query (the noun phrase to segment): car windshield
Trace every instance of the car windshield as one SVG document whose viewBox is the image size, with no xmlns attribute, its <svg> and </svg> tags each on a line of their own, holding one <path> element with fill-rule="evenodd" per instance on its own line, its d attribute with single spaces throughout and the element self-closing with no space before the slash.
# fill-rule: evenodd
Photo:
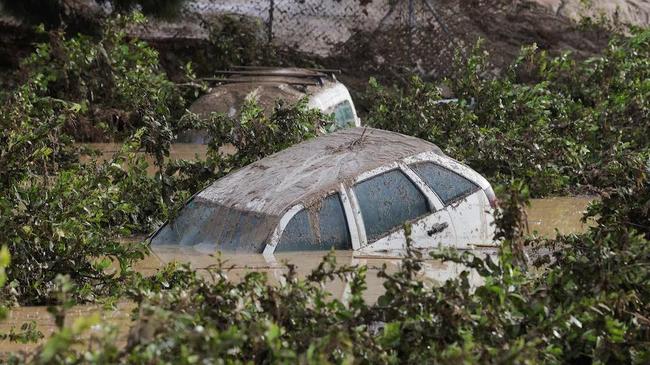
<svg viewBox="0 0 650 365">
<path fill-rule="evenodd" d="M 345 100 L 328 109 L 327 113 L 334 114 L 335 123 L 338 128 L 342 128 L 351 127 L 355 125 L 355 119 L 353 110 L 352 106 L 348 100 Z"/>
<path fill-rule="evenodd" d="M 264 214 L 227 207 L 200 199 L 195 198 L 187 204 L 186 209 L 181 210 L 179 216 L 152 238 L 152 244 L 215 244 L 218 249 L 228 251 L 253 251 L 260 252 L 264 249 L 267 239 L 273 231 L 278 222 L 278 218 Z"/>
</svg>

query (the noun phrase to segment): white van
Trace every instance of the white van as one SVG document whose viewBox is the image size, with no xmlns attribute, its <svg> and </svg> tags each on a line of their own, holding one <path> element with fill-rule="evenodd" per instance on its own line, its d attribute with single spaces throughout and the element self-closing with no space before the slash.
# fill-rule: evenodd
<svg viewBox="0 0 650 365">
<path fill-rule="evenodd" d="M 231 117 L 237 116 L 246 100 L 252 98 L 269 114 L 278 101 L 282 101 L 286 103 L 295 103 L 306 97 L 310 108 L 318 109 L 329 115 L 333 114 L 335 123 L 335 129 L 361 126 L 349 90 L 335 78 L 335 70 L 291 68 L 246 67 L 228 71 L 220 71 L 215 74 L 220 76 L 204 80 L 218 83 L 191 105 L 190 111 L 195 113 L 201 118 L 209 118 L 212 113 L 223 113 Z M 180 135 L 177 142 L 204 144 L 206 135 L 204 131 L 190 131 Z"/>
</svg>

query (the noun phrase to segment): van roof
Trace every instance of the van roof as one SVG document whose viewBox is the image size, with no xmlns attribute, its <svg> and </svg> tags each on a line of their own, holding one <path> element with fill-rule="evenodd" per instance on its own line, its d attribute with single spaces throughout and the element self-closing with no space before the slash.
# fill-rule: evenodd
<svg viewBox="0 0 650 365">
<path fill-rule="evenodd" d="M 437 146 L 427 141 L 393 132 L 370 128 L 358 128 L 345 129 L 309 140 L 288 148 L 251 164 L 218 180 L 194 197 L 195 201 L 207 204 L 211 203 L 230 208 L 280 217 L 291 206 L 301 203 L 308 205 L 311 201 L 315 201 L 338 189 L 339 183 L 352 180 L 363 173 L 413 155 L 429 151 L 444 155 Z"/>
</svg>

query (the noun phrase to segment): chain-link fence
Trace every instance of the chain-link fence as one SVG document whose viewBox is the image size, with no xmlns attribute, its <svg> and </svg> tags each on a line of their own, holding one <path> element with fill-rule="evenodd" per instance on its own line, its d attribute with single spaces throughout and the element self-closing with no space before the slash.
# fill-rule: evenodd
<svg viewBox="0 0 650 365">
<path fill-rule="evenodd" d="M 221 14 L 237 14 L 255 17 L 263 21 L 269 33 L 269 39 L 279 45 L 293 47 L 303 51 L 326 56 L 334 46 L 348 40 L 351 36 L 360 31 L 371 32 L 382 27 L 410 28 L 414 30 L 434 26 L 441 29 L 446 27 L 441 11 L 435 9 L 443 7 L 439 4 L 434 4 L 435 0 L 264 0 L 196 0 L 186 5 L 185 14 L 203 17 Z"/>
<path fill-rule="evenodd" d="M 199 19 L 204 22 L 215 16 L 226 14 L 238 14 L 258 19 L 262 24 L 268 40 L 274 45 L 324 57 L 336 57 L 353 56 L 358 60 L 352 62 L 367 62 L 376 66 L 388 61 L 394 66 L 416 69 L 421 73 L 442 72 L 451 65 L 451 59 L 460 41 L 454 31 L 456 12 L 450 4 L 455 2 L 435 0 L 221 0 L 194 0 L 187 5 L 185 12 L 188 19 Z M 165 30 L 162 24 L 156 30 L 172 37 L 182 32 L 197 37 L 206 37 L 205 30 L 199 26 L 200 21 L 189 21 L 182 25 L 176 24 L 174 29 Z"/>
<path fill-rule="evenodd" d="M 597 32 L 591 35 L 584 32 L 568 19 L 558 16 L 537 3 L 543 1 L 503 0 L 188 0 L 180 20 L 166 21 L 151 19 L 147 25 L 131 29 L 132 34 L 152 41 L 160 48 L 167 51 L 163 61 L 172 65 L 171 70 L 175 70 L 183 55 L 197 58 L 197 63 L 204 65 L 205 72 L 216 67 L 223 67 L 213 60 L 211 55 L 228 52 L 231 45 L 236 52 L 248 52 L 248 45 L 255 50 L 265 48 L 260 57 L 234 57 L 232 61 L 221 64 L 271 63 L 276 64 L 313 64 L 313 58 L 317 58 L 317 64 L 346 71 L 348 75 L 375 76 L 397 79 L 413 73 L 432 79 L 448 76 L 457 52 L 464 53 L 480 37 L 486 39 L 485 48 L 491 52 L 491 60 L 497 71 L 514 59 L 522 45 L 537 43 L 543 50 L 569 50 L 588 55 L 599 49 L 602 40 Z M 285 58 L 273 59 L 277 47 L 287 49 L 291 52 L 277 52 Z M 252 36 L 237 37 L 241 29 L 252 30 Z M 229 26 L 229 19 L 225 14 L 239 15 Z M 310 54 L 314 57 L 297 54 L 292 51 Z M 78 0 L 94 4 L 92 0 Z M 228 44 L 228 36 L 235 40 Z M 268 43 L 275 47 L 263 47 Z M 0 27 L 3 20 L 0 12 Z"/>
</svg>

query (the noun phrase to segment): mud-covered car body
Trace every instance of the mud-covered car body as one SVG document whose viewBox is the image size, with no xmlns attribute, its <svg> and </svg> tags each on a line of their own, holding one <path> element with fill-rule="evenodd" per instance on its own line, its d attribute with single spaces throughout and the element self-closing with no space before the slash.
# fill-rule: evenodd
<svg viewBox="0 0 650 365">
<path fill-rule="evenodd" d="M 360 126 L 360 120 L 357 115 L 351 96 L 347 88 L 334 77 L 333 71 L 327 72 L 312 69 L 290 68 L 247 68 L 243 70 L 227 71 L 220 71 L 227 74 L 215 79 L 218 83 L 191 105 L 189 110 L 203 119 L 209 119 L 213 113 L 221 113 L 234 118 L 238 115 L 247 99 L 252 99 L 268 114 L 278 102 L 293 104 L 306 97 L 308 107 L 322 111 L 325 115 L 333 115 L 335 129 L 339 129 Z M 180 134 L 177 142 L 202 144 L 207 143 L 207 135 L 204 131 L 194 130 Z"/>
<path fill-rule="evenodd" d="M 489 183 L 478 173 L 447 156 L 435 145 L 420 139 L 377 129 L 351 128 L 321 136 L 294 146 L 258 161 L 224 177 L 194 196 L 180 212 L 176 219 L 168 223 L 151 237 L 152 244 L 215 245 L 218 250 L 271 253 L 282 251 L 345 249 L 367 252 L 403 249 L 405 244 L 404 225 L 410 224 L 415 247 L 451 246 L 460 248 L 493 244 L 492 210 L 494 195 Z"/>
</svg>

